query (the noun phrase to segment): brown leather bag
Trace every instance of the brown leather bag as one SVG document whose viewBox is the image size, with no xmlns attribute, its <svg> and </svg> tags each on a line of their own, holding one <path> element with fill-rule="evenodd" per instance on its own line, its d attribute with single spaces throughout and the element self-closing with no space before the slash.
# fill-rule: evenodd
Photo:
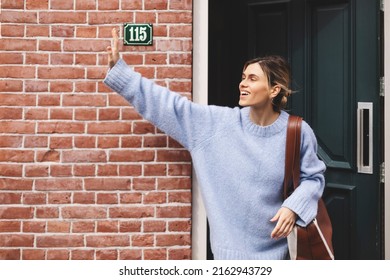
<svg viewBox="0 0 390 280">
<path fill-rule="evenodd" d="M 311 223 L 305 227 L 301 227 L 295 224 L 293 232 L 289 235 L 288 239 L 290 255 L 291 259 L 304 260 L 329 260 L 334 259 L 334 253 L 332 243 L 332 225 L 324 202 L 321 198 L 318 203 L 318 210 L 316 218 Z M 297 116 L 290 115 L 287 128 L 286 151 L 285 167 L 284 188 L 284 199 L 299 186 L 300 180 L 300 154 L 302 118 Z"/>
</svg>

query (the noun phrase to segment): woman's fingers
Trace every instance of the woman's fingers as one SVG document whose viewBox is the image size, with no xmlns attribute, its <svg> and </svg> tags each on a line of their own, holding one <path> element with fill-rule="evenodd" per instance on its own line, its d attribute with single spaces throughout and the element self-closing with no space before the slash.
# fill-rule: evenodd
<svg viewBox="0 0 390 280">
<path fill-rule="evenodd" d="M 106 48 L 108 56 L 108 62 L 111 69 L 116 63 L 119 59 L 119 40 L 118 33 L 115 27 L 112 30 L 112 35 L 113 41 L 112 46 L 109 46 Z"/>
</svg>

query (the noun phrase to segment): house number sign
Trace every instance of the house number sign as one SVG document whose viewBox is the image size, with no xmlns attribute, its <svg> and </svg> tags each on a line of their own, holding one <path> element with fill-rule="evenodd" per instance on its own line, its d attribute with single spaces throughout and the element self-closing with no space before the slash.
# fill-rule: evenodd
<svg viewBox="0 0 390 280">
<path fill-rule="evenodd" d="M 153 28 L 152 24 L 141 24 L 125 23 L 124 26 L 124 45 L 131 45 L 135 46 L 140 45 L 148 46 L 153 44 Z"/>
</svg>

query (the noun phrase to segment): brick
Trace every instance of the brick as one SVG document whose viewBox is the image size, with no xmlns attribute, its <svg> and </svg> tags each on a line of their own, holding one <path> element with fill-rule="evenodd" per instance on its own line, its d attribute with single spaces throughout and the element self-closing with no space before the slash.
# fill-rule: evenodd
<svg viewBox="0 0 390 280">
<path fill-rule="evenodd" d="M 41 191 L 55 191 L 74 190 L 81 190 L 82 188 L 82 183 L 81 179 L 65 178 L 63 179 L 57 178 L 55 179 L 37 179 L 35 183 L 35 189 Z"/>
<path fill-rule="evenodd" d="M 47 260 L 69 260 L 70 256 L 70 252 L 67 250 L 48 250 L 47 253 Z"/>
<path fill-rule="evenodd" d="M 157 18 L 156 13 L 152 12 L 136 12 L 135 15 L 135 22 L 140 23 L 152 23 L 152 24 L 157 22 Z"/>
<path fill-rule="evenodd" d="M 71 194 L 70 192 L 67 192 L 63 193 L 48 193 L 48 203 L 51 204 L 70 204 L 71 202 Z"/>
<path fill-rule="evenodd" d="M 50 64 L 55 65 L 69 65 L 73 64 L 73 59 L 74 55 L 72 54 L 53 53 L 52 53 L 51 56 Z"/>
<path fill-rule="evenodd" d="M 17 221 L 0 221 L 0 232 L 20 232 L 21 230 L 21 222 Z"/>
<path fill-rule="evenodd" d="M 144 234 L 142 235 L 133 235 L 131 238 L 131 243 L 132 247 L 153 247 L 154 245 L 154 235 L 152 234 Z"/>
<path fill-rule="evenodd" d="M 75 221 L 77 222 L 72 222 L 72 232 L 75 233 L 86 233 L 95 232 L 95 222 L 87 221 Z"/>
<path fill-rule="evenodd" d="M 188 151 L 182 150 L 160 150 L 162 151 L 157 151 L 157 161 L 160 162 L 189 162 L 191 161 L 191 157 Z"/>
<path fill-rule="evenodd" d="M 145 11 L 146 10 L 158 10 L 159 12 L 162 10 L 167 10 L 169 1 L 163 0 L 146 0 L 144 4 Z"/>
<path fill-rule="evenodd" d="M 187 246 L 191 244 L 191 239 L 190 234 L 162 234 L 160 235 L 156 235 L 156 245 L 159 246 Z"/>
<path fill-rule="evenodd" d="M 0 164 L 0 172 L 1 176 L 6 177 L 22 177 L 23 167 L 22 165 L 14 165 L 4 164 Z"/>
<path fill-rule="evenodd" d="M 0 66 L 0 73 L 1 77 L 6 78 L 34 78 L 35 76 L 35 67 L 29 66 Z"/>
<path fill-rule="evenodd" d="M 3 25 L 0 31 L 1 31 L 1 35 L 4 37 L 24 37 L 24 32 L 25 26 L 23 25 Z"/>
<path fill-rule="evenodd" d="M 60 160 L 60 152 L 58 151 L 53 150 L 50 150 L 46 151 L 36 151 L 36 162 L 59 162 Z"/>
<path fill-rule="evenodd" d="M 129 236 L 127 235 L 123 236 L 119 235 L 105 235 L 101 236 L 87 236 L 86 239 L 86 246 L 89 247 L 122 247 L 129 246 L 130 244 Z"/>
<path fill-rule="evenodd" d="M 26 0 L 26 9 L 29 10 L 47 10 L 48 8 L 48 1 L 50 0 Z"/>
<path fill-rule="evenodd" d="M 142 201 L 142 195 L 141 193 L 131 192 L 129 193 L 121 193 L 120 196 L 120 203 L 123 204 L 134 204 L 141 203 Z"/>
<path fill-rule="evenodd" d="M 92 134 L 128 134 L 131 130 L 131 124 L 123 122 L 115 122 L 114 126 L 112 122 L 101 122 L 97 123 L 90 123 L 88 124 L 87 133 Z"/>
<path fill-rule="evenodd" d="M 179 64 L 188 65 L 192 65 L 192 54 L 190 53 L 171 53 L 173 54 L 169 54 L 169 60 L 171 64 Z"/>
<path fill-rule="evenodd" d="M 26 108 L 25 111 L 25 119 L 28 120 L 48 120 L 48 114 L 49 110 L 44 108 Z"/>
<path fill-rule="evenodd" d="M 50 117 L 48 117 L 52 120 L 72 120 L 73 118 L 73 109 L 69 109 L 55 108 L 54 109 L 50 109 Z"/>
<path fill-rule="evenodd" d="M 84 180 L 85 184 L 85 189 L 88 190 L 128 190 L 131 188 L 130 179 L 126 178 L 87 178 Z"/>
<path fill-rule="evenodd" d="M 25 148 L 33 148 L 31 147 L 38 148 L 43 148 L 48 146 L 48 137 L 46 136 L 25 136 L 25 139 L 24 144 Z"/>
<path fill-rule="evenodd" d="M 192 193 L 189 191 L 185 191 L 187 192 L 169 192 L 168 197 L 168 203 L 191 203 L 192 199 Z"/>
<path fill-rule="evenodd" d="M 23 83 L 22 81 L 8 80 L 1 80 L 0 83 L 0 91 L 3 92 L 18 92 L 22 91 L 23 87 Z M 1 61 L 1 57 L 0 55 L 0 59 Z"/>
<path fill-rule="evenodd" d="M 155 133 L 155 126 L 148 122 L 144 122 L 135 121 L 133 127 L 133 133 L 136 134 L 142 134 Z"/>
<path fill-rule="evenodd" d="M 39 67 L 38 70 L 38 78 L 41 79 L 83 79 L 85 76 L 85 71 L 83 68 L 77 67 Z"/>
<path fill-rule="evenodd" d="M 96 8 L 97 0 L 76 0 L 76 10 L 95 10 Z"/>
<path fill-rule="evenodd" d="M 142 175 L 142 166 L 140 165 L 120 165 L 119 168 L 119 176 L 138 176 Z"/>
<path fill-rule="evenodd" d="M 60 104 L 60 95 L 52 94 L 43 94 L 38 96 L 38 106 L 59 106 Z"/>
<path fill-rule="evenodd" d="M 3 10 L 4 9 L 24 9 L 24 0 L 3 0 L 1 2 Z"/>
<path fill-rule="evenodd" d="M 102 137 L 98 137 L 97 142 L 97 147 L 102 149 L 107 148 L 119 148 L 119 144 L 120 138 L 115 136 L 114 137 L 110 136 L 100 136 Z"/>
<path fill-rule="evenodd" d="M 44 193 L 24 193 L 23 196 L 23 204 L 26 205 L 33 205 L 42 204 L 46 204 L 46 194 Z"/>
<path fill-rule="evenodd" d="M 125 22 L 132 22 L 133 14 L 132 12 L 114 12 L 116 13 L 110 12 L 104 12 L 100 11 L 98 12 L 89 12 L 89 18 L 88 23 L 89 25 L 100 24 L 121 24 Z"/>
<path fill-rule="evenodd" d="M 138 218 L 153 217 L 154 213 L 154 208 L 152 207 L 141 206 L 137 207 L 113 207 L 109 209 L 109 217 L 112 218 Z"/>
<path fill-rule="evenodd" d="M 97 223 L 97 227 L 96 231 L 99 232 L 118 232 L 119 230 L 119 226 L 118 221 L 98 221 Z"/>
<path fill-rule="evenodd" d="M 44 218 L 42 219 L 51 218 L 58 218 L 59 216 L 59 211 L 58 207 L 37 207 L 36 210 L 36 218 Z"/>
<path fill-rule="evenodd" d="M 142 258 L 142 250 L 132 249 L 127 249 L 125 250 L 120 250 L 119 253 L 119 259 L 122 260 L 141 260 Z"/>
<path fill-rule="evenodd" d="M 71 177 L 72 175 L 72 166 L 55 165 L 51 165 L 50 171 L 50 175 L 53 177 Z"/>
<path fill-rule="evenodd" d="M 144 167 L 144 176 L 166 176 L 167 172 L 167 165 L 165 164 L 145 164 Z"/>
<path fill-rule="evenodd" d="M 167 258 L 167 249 L 163 248 L 160 248 L 156 249 L 145 249 L 144 252 L 144 260 L 166 260 Z"/>
<path fill-rule="evenodd" d="M 96 54 L 89 54 L 81 53 L 77 53 L 75 54 L 76 60 L 75 64 L 76 63 L 78 65 L 96 65 Z"/>
<path fill-rule="evenodd" d="M 75 92 L 96 92 L 96 82 L 82 81 L 84 82 L 76 82 L 75 85 Z M 104 97 L 104 104 L 106 100 Z"/>
<path fill-rule="evenodd" d="M 93 260 L 94 258 L 94 250 L 72 250 L 71 253 L 71 259 L 74 260 Z"/>
<path fill-rule="evenodd" d="M 55 40 L 39 40 L 39 44 L 38 49 L 40 51 L 61 51 L 61 41 Z"/>
<path fill-rule="evenodd" d="M 53 247 L 62 247 L 66 248 L 73 247 L 80 247 L 84 246 L 84 237 L 81 235 L 57 235 L 49 236 L 51 235 L 47 235 L 45 236 L 37 236 L 36 246 L 39 247 L 44 247 L 48 248 Z"/>
<path fill-rule="evenodd" d="M 74 139 L 74 146 L 77 148 L 95 148 L 96 146 L 96 137 L 94 136 L 75 136 Z"/>
<path fill-rule="evenodd" d="M 84 128 L 84 124 L 82 123 L 73 123 L 57 121 L 56 122 L 38 123 L 38 133 L 43 133 L 47 134 L 54 133 L 84 133 L 85 129 Z"/>
<path fill-rule="evenodd" d="M 91 176 L 95 175 L 95 165 L 74 165 L 74 176 L 83 176 L 81 177 L 87 176 Z"/>
<path fill-rule="evenodd" d="M 19 193 L 6 193 L 0 192 L 0 205 L 9 204 L 20 204 L 21 202 L 21 194 Z"/>
<path fill-rule="evenodd" d="M 140 136 L 122 136 L 121 139 L 121 147 L 124 148 L 141 148 L 142 146 L 142 137 Z"/>
<path fill-rule="evenodd" d="M 60 233 L 69 233 L 71 224 L 70 222 L 62 221 L 48 221 L 47 224 L 47 232 Z"/>
<path fill-rule="evenodd" d="M 50 92 L 59 92 L 63 93 L 64 92 L 72 92 L 73 90 L 73 84 L 72 82 L 64 81 L 50 81 Z"/>
<path fill-rule="evenodd" d="M 117 204 L 118 202 L 118 195 L 115 193 L 98 193 L 97 196 L 97 204 Z"/>
<path fill-rule="evenodd" d="M 73 198 L 73 203 L 76 204 L 95 204 L 95 193 L 91 192 L 82 192 L 78 193 L 74 193 Z"/>
<path fill-rule="evenodd" d="M 187 248 L 182 248 L 184 249 L 169 249 L 168 255 L 168 259 L 171 260 L 191 260 L 191 249 Z"/>
<path fill-rule="evenodd" d="M 23 224 L 23 232 L 38 233 L 44 233 L 46 230 L 46 222 L 42 221 L 24 221 Z"/>
<path fill-rule="evenodd" d="M 98 9 L 101 10 L 118 10 L 119 8 L 119 0 L 113 0 L 109 1 L 103 0 L 98 0 Z"/>
<path fill-rule="evenodd" d="M 37 14 L 36 12 L 18 11 L 8 11 L 3 13 L 2 14 L 1 19 L 2 23 L 38 23 L 37 20 Z"/>
<path fill-rule="evenodd" d="M 33 180 L 26 179 L 22 179 L 4 178 L 0 178 L 0 190 L 32 190 L 33 182 Z"/>
<path fill-rule="evenodd" d="M 88 67 L 87 70 L 87 78 L 90 79 L 97 79 L 101 80 L 105 78 L 107 71 L 108 70 L 104 67 L 105 68 L 99 67 Z"/>
<path fill-rule="evenodd" d="M 144 194 L 143 201 L 144 204 L 159 204 L 166 203 L 167 199 L 167 194 L 164 192 L 150 192 Z"/>
<path fill-rule="evenodd" d="M 74 37 L 75 32 L 75 28 L 74 26 L 60 25 L 55 25 L 51 27 L 52 32 L 51 33 L 53 37 Z"/>
<path fill-rule="evenodd" d="M 69 95 L 64 95 L 63 98 L 63 105 L 66 106 L 91 106 L 96 107 L 100 106 L 101 107 L 106 105 L 106 99 L 105 97 L 101 95 L 81 94 L 73 94 Z"/>
<path fill-rule="evenodd" d="M 90 207 L 70 206 L 66 206 L 61 209 L 62 217 L 66 219 L 102 219 L 107 217 L 107 209 L 104 207 Z"/>
<path fill-rule="evenodd" d="M 8 162 L 33 162 L 34 158 L 34 153 L 33 151 L 23 150 L 2 150 L 2 153 L 0 153 L 0 163 L 1 161 Z"/>
<path fill-rule="evenodd" d="M 192 34 L 192 25 L 173 25 L 169 27 L 169 36 L 172 37 L 178 37 L 191 38 Z"/>
<path fill-rule="evenodd" d="M 75 39 L 65 39 L 63 45 L 64 51 L 75 52 L 98 52 L 105 51 L 106 47 L 110 45 L 110 42 L 106 40 L 95 40 Z"/>
<path fill-rule="evenodd" d="M 10 39 L 4 39 L 0 40 L 0 50 L 5 51 L 35 51 L 36 49 L 36 40 L 30 39 L 32 40 L 26 39 L 14 39 L 8 38 Z"/>
<path fill-rule="evenodd" d="M 160 178 L 158 179 L 157 188 L 160 190 L 174 190 L 191 189 L 191 179 L 189 178 Z"/>
<path fill-rule="evenodd" d="M 143 0 L 122 0 L 121 3 L 121 9 L 124 10 L 141 10 L 142 8 L 142 6 Z"/>
<path fill-rule="evenodd" d="M 21 119 L 22 119 L 22 115 L 23 111 L 22 108 L 17 109 L 13 108 L 2 108 L 2 109 L 0 112 L 0 119 L 4 120 Z"/>
<path fill-rule="evenodd" d="M 21 234 L 4 234 L 0 235 L 0 247 L 32 247 L 34 242 L 34 237 L 33 235 Z"/>
<path fill-rule="evenodd" d="M 158 13 L 158 21 L 160 24 L 163 23 L 178 23 L 180 24 L 187 23 L 191 24 L 192 22 L 192 14 L 189 10 L 188 12 L 184 11 L 179 11 L 181 12 L 162 12 Z"/>
<path fill-rule="evenodd" d="M 152 178 L 134 178 L 133 181 L 133 186 L 132 186 L 134 190 L 144 190 L 142 191 L 151 190 L 155 190 L 156 188 L 156 180 Z"/>
<path fill-rule="evenodd" d="M 16 104 L 19 106 L 35 106 L 35 99 L 36 99 L 35 95 L 25 94 L 20 95 L 18 94 L 1 94 L 0 103 L 0 105 L 5 106 L 15 106 Z"/>
<path fill-rule="evenodd" d="M 50 27 L 47 25 L 27 25 L 26 28 L 26 37 L 34 37 L 32 38 L 39 37 L 49 37 L 50 33 Z"/>
<path fill-rule="evenodd" d="M 154 161 L 155 156 L 155 152 L 150 150 L 126 150 L 122 149 L 121 151 L 111 151 L 109 157 L 109 161 L 114 162 L 147 162 Z"/>
<path fill-rule="evenodd" d="M 86 13 L 84 12 L 40 12 L 39 17 L 39 23 L 48 24 L 60 23 L 81 24 L 86 23 Z"/>
<path fill-rule="evenodd" d="M 117 260 L 118 256 L 118 254 L 117 250 L 113 249 L 109 249 L 105 250 L 96 250 L 96 260 Z"/>
<path fill-rule="evenodd" d="M 141 230 L 141 222 L 139 221 L 120 221 L 119 224 L 119 230 L 121 233 L 128 232 L 140 232 Z"/>
<path fill-rule="evenodd" d="M 45 250 L 37 249 L 23 249 L 22 252 L 22 260 L 45 260 L 46 258 L 46 254 Z"/>
<path fill-rule="evenodd" d="M 161 136 L 144 136 L 143 139 L 144 137 L 143 147 L 152 148 L 158 148 L 167 147 L 167 136 L 165 135 Z"/>
<path fill-rule="evenodd" d="M 104 108 L 99 110 L 99 120 L 119 120 L 120 113 L 120 109 L 114 108 Z"/>
<path fill-rule="evenodd" d="M 190 218 L 192 213 L 191 212 L 191 206 L 162 206 L 157 208 L 157 217 L 160 218 Z"/>
<path fill-rule="evenodd" d="M 189 220 L 187 221 L 172 221 L 168 222 L 168 230 L 171 232 L 190 232 L 191 230 L 191 221 Z"/>
<path fill-rule="evenodd" d="M 157 220 L 147 221 L 146 220 L 143 222 L 143 226 L 144 232 L 165 232 L 166 230 L 166 223 L 165 221 L 161 221 Z"/>
<path fill-rule="evenodd" d="M 34 80 L 30 80 L 32 81 L 25 81 L 25 91 L 28 92 L 47 92 L 48 90 L 48 86 L 49 86 L 48 82 L 44 81 Z"/>
<path fill-rule="evenodd" d="M 0 249 L 0 260 L 20 260 L 21 256 L 20 249 Z"/>
<path fill-rule="evenodd" d="M 20 148 L 22 145 L 23 138 L 20 136 L 10 136 L 4 135 L 6 136 L 0 136 L 0 147 L 7 148 Z M 14 108 L 13 110 L 15 110 Z M 8 111 L 7 109 L 6 111 Z M 1 112 L 0 114 L 2 114 Z"/>
<path fill-rule="evenodd" d="M 53 10 L 74 10 L 73 1 L 61 0 L 50 0 L 50 8 Z"/>
<path fill-rule="evenodd" d="M 50 137 L 50 143 L 49 147 L 52 149 L 69 149 L 73 147 L 73 141 L 72 137 L 56 137 L 52 136 L 54 137 Z"/>
</svg>

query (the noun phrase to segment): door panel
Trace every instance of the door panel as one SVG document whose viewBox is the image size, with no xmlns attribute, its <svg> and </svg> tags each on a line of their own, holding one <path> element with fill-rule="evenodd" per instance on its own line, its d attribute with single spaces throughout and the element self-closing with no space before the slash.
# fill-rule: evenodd
<svg viewBox="0 0 390 280">
<path fill-rule="evenodd" d="M 291 113 L 301 115 L 311 126 L 316 134 L 319 146 L 318 156 L 327 164 L 325 192 L 323 196 L 330 214 L 334 230 L 333 239 L 336 259 L 380 259 L 383 245 L 380 230 L 381 226 L 379 168 L 381 151 L 380 147 L 379 76 L 379 1 L 367 0 L 292 0 L 288 1 L 256 0 L 231 0 L 227 6 L 224 0 L 209 0 L 210 23 L 209 28 L 209 103 L 233 107 L 238 105 L 238 84 L 240 80 L 243 63 L 250 58 L 272 54 L 278 54 L 286 57 L 290 63 L 292 71 L 292 88 L 296 91 L 289 102 L 288 108 Z M 357 172 L 357 112 L 357 102 L 372 102 L 374 114 L 373 121 L 373 174 L 362 174 Z"/>
</svg>

